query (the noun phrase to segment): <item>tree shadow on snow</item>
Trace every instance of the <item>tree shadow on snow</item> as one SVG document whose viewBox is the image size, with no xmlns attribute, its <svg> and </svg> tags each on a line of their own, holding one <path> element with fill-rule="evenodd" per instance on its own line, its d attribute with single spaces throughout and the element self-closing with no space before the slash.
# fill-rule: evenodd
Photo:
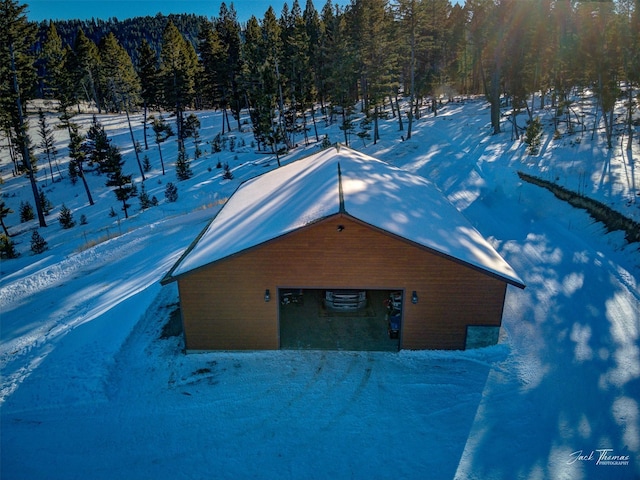
<svg viewBox="0 0 640 480">
<path fill-rule="evenodd" d="M 633 276 L 598 252 L 578 242 L 554 242 L 544 234 L 527 233 L 524 238 L 507 242 L 501 252 L 523 277 L 527 287 L 524 291 L 509 288 L 503 324 L 513 350 L 509 362 L 513 371 L 511 377 L 490 375 L 483 398 L 458 468 L 456 478 L 508 479 L 520 478 L 633 479 L 640 475 L 640 301 Z M 623 456 L 622 464 L 609 463 L 600 456 Z"/>
</svg>

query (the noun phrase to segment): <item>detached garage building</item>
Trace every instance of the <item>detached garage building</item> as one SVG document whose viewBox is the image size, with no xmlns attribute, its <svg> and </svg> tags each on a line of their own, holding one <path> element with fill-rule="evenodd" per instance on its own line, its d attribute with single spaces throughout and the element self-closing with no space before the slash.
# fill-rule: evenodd
<svg viewBox="0 0 640 480">
<path fill-rule="evenodd" d="M 496 343 L 508 284 L 524 288 L 522 281 L 510 266 L 428 180 L 339 145 L 244 182 L 163 279 L 161 283 L 178 282 L 186 351 L 279 349 L 283 347 L 281 314 L 290 298 L 323 298 L 323 307 L 339 312 L 332 322 L 339 322 L 344 309 L 360 310 L 364 298 L 393 294 L 396 310 L 387 312 L 399 318 L 396 332 L 398 349 L 460 349 Z"/>
</svg>

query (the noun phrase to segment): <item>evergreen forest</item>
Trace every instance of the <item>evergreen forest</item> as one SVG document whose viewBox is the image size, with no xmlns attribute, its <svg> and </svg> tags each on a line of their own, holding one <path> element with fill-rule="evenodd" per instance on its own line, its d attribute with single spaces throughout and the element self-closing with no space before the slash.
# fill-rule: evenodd
<svg viewBox="0 0 640 480">
<path fill-rule="evenodd" d="M 175 115 L 178 144 L 189 135 L 188 112 L 197 109 L 218 109 L 224 113 L 223 130 L 242 129 L 240 111 L 248 111 L 258 150 L 287 151 L 293 132 L 312 131 L 317 108 L 330 113 L 331 121 L 341 122 L 347 145 L 351 113 L 357 103 L 370 121 L 373 143 L 379 139 L 378 119 L 391 110 L 406 138 L 411 138 L 412 122 L 426 111 L 437 115 L 440 100 L 482 94 L 490 104 L 492 132 L 500 133 L 501 104 L 512 105 L 514 136 L 526 133 L 514 118 L 524 112 L 533 123 L 533 105 L 549 105 L 566 115 L 571 126 L 571 92 L 589 90 L 595 98 L 605 126 L 605 138 L 610 148 L 615 122 L 613 111 L 616 101 L 624 99 L 627 110 L 625 121 L 631 145 L 633 114 L 638 104 L 637 87 L 640 82 L 640 0 L 590 1 L 568 0 L 467 0 L 462 6 L 445 0 L 353 0 L 343 8 L 328 0 L 322 5 L 294 0 L 279 12 L 270 7 L 261 18 L 254 16 L 244 23 L 239 22 L 233 4 L 221 3 L 218 16 L 210 19 L 189 14 L 137 18 L 33 23 L 26 20 L 27 5 L 14 0 L 0 0 L 0 129 L 18 172 L 30 176 L 35 197 L 38 193 L 33 174 L 37 166 L 33 140 L 27 134 L 27 104 L 36 98 L 49 100 L 69 130 L 70 150 L 75 152 L 74 172 L 82 179 L 82 162 L 89 152 L 104 171 L 118 170 L 119 156 L 105 145 L 102 157 L 84 144 L 73 150 L 73 115 L 89 107 L 100 113 L 143 112 L 159 143 L 171 130 L 158 119 L 148 119 L 147 112 L 165 111 Z"/>
</svg>

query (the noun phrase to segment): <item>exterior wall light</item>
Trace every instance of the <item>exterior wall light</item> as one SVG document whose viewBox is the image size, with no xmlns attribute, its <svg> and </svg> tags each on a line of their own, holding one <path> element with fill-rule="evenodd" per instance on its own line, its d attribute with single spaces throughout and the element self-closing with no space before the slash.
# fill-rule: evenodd
<svg viewBox="0 0 640 480">
<path fill-rule="evenodd" d="M 413 291 L 412 294 L 411 301 L 413 304 L 417 304 L 418 302 L 418 296 L 416 291 Z"/>
<path fill-rule="evenodd" d="M 269 289 L 266 289 L 264 295 L 264 300 L 265 302 L 269 302 L 271 298 L 270 291 Z"/>
</svg>

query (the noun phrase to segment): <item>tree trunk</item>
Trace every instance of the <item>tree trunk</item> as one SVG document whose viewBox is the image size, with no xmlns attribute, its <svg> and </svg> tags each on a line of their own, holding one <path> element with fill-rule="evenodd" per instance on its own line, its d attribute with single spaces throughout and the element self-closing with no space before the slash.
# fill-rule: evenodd
<svg viewBox="0 0 640 480">
<path fill-rule="evenodd" d="M 53 170 L 51 162 L 50 154 L 47 152 L 46 154 L 50 169 L 50 174 L 52 182 L 53 183 L 54 183 Z M 45 170 L 46 172 L 46 167 Z"/>
<path fill-rule="evenodd" d="M 144 138 L 145 150 L 149 149 L 147 137 L 147 106 L 146 99 L 143 104 L 143 134 Z"/>
<path fill-rule="evenodd" d="M 159 156 L 161 163 L 162 170 L 162 174 L 165 175 L 165 170 L 162 153 L 161 147 L 159 141 L 157 144 L 159 152 Z"/>
<path fill-rule="evenodd" d="M 138 151 L 134 135 L 128 110 L 128 101 L 127 103 L 121 94 L 121 100 L 123 104 L 127 118 L 128 126 L 133 147 L 141 175 L 142 181 L 146 181 L 143 168 L 140 160 Z"/>
<path fill-rule="evenodd" d="M 347 123 L 346 112 L 346 108 L 343 107 L 342 111 L 343 121 L 343 128 L 345 140 L 345 144 L 348 148 L 349 146 L 348 136 L 347 129 Z"/>
<path fill-rule="evenodd" d="M 379 107 L 377 104 L 374 108 L 374 145 L 376 144 L 379 139 L 379 127 L 378 123 L 379 111 Z"/>
<path fill-rule="evenodd" d="M 490 90 L 490 96 L 489 100 L 491 107 L 491 123 L 493 130 L 493 135 L 501 133 L 500 120 L 501 115 L 500 104 L 500 96 L 499 71 L 496 67 L 492 75 Z"/>
<path fill-rule="evenodd" d="M 395 96 L 397 110 L 398 112 L 399 126 L 399 130 L 402 131 L 404 130 L 404 127 L 402 119 L 402 115 L 401 111 L 397 94 L 397 90 Z"/>
<path fill-rule="evenodd" d="M 16 105 L 18 116 L 18 135 L 25 136 L 19 141 L 22 151 L 21 152 L 25 166 L 27 169 L 36 207 L 40 227 L 47 227 L 41 204 L 39 200 L 39 195 L 30 155 L 29 146 L 29 137 L 24 127 L 24 123 L 20 92 L 15 62 L 15 55 L 12 42 L 9 46 L 11 63 L 11 69 L 13 77 L 13 83 Z"/>
<path fill-rule="evenodd" d="M 225 133 L 225 121 L 226 111 L 226 107 L 223 107 L 222 116 L 222 131 L 221 133 L 224 137 Z"/>
<path fill-rule="evenodd" d="M 607 141 L 607 146 L 610 150 L 612 147 L 612 143 L 613 125 L 614 121 L 613 114 L 613 109 L 608 112 L 609 116 L 608 120 L 607 117 L 606 112 L 603 116 L 605 120 L 605 124 Z"/>
<path fill-rule="evenodd" d="M 4 222 L 3 218 L 0 218 L 0 223 L 7 238 L 10 237 L 9 231 L 8 230 Z"/>
<path fill-rule="evenodd" d="M 94 205 L 94 202 L 87 182 L 85 176 L 84 171 L 81 164 L 79 164 L 79 176 L 81 177 L 87 196 L 90 205 Z"/>
<path fill-rule="evenodd" d="M 627 81 L 628 101 L 628 116 L 627 120 L 628 134 L 628 141 L 626 149 L 630 151 L 632 150 L 633 133 L 634 131 L 632 120 L 633 108 L 633 88 L 631 88 L 631 82 Z"/>
<path fill-rule="evenodd" d="M 125 215 L 125 219 L 128 219 L 128 211 L 127 206 L 126 199 L 124 199 L 122 200 L 123 204 L 123 210 Z"/>
<path fill-rule="evenodd" d="M 319 142 L 319 138 L 318 133 L 316 121 L 315 114 L 314 104 L 312 102 L 311 107 L 311 111 L 312 119 L 314 127 L 315 136 L 316 138 L 316 142 Z"/>
</svg>

